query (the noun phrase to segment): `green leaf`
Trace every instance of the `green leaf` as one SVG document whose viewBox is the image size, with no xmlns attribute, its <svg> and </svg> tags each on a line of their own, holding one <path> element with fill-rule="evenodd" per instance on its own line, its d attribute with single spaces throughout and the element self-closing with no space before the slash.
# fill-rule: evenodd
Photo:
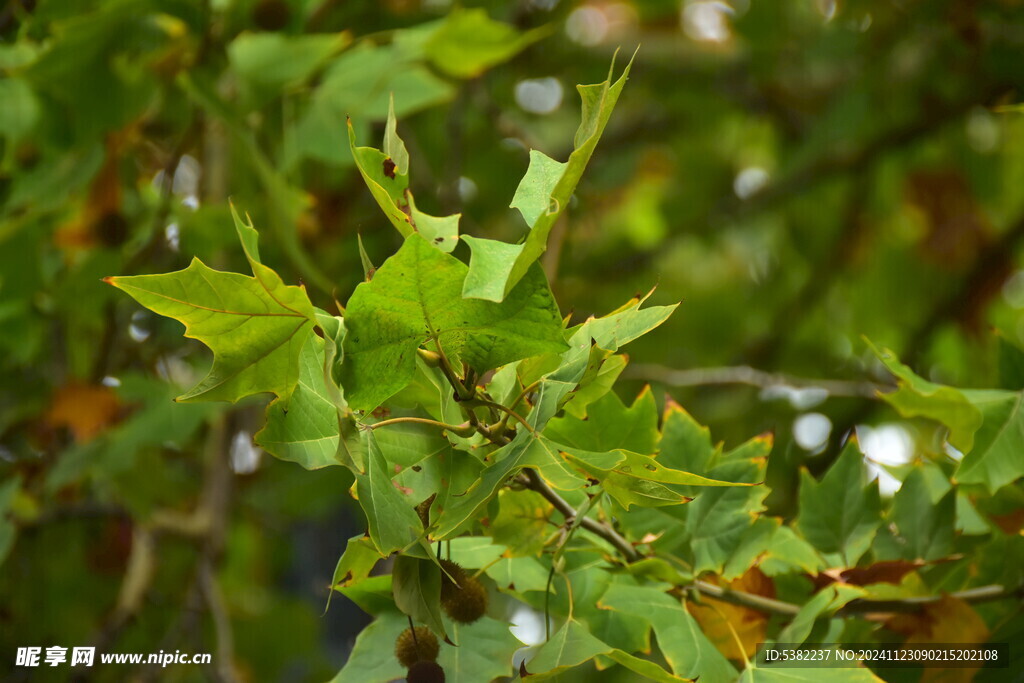
<svg viewBox="0 0 1024 683">
<path fill-rule="evenodd" d="M 586 418 L 589 406 L 596 401 L 610 392 L 614 384 L 624 369 L 627 363 L 626 357 L 622 355 L 610 355 L 595 345 L 591 352 L 591 361 L 588 365 L 587 372 L 581 380 L 570 401 L 565 404 L 565 414 L 581 419 Z"/>
<path fill-rule="evenodd" d="M 801 538 L 788 526 L 779 526 L 772 536 L 769 544 L 758 565 L 766 575 L 771 576 L 797 571 L 807 573 L 816 573 L 820 570 L 825 568 L 825 563 L 821 557 L 808 542 Z"/>
<path fill-rule="evenodd" d="M 627 652 L 651 652 L 650 623 L 646 618 L 600 607 L 599 601 L 613 583 L 624 582 L 628 585 L 637 585 L 631 576 L 611 573 L 604 562 L 596 563 L 588 562 L 566 573 L 572 589 L 573 615 L 580 623 L 588 628 L 590 633 L 611 647 Z"/>
<path fill-rule="evenodd" d="M 406 616 L 396 611 L 384 611 L 370 624 L 359 633 L 354 646 L 344 666 L 330 683 L 389 683 L 405 678 L 406 669 L 401 666 L 394 653 L 394 645 L 400 633 L 408 627 Z"/>
<path fill-rule="evenodd" d="M 573 619 L 569 619 L 537 652 L 525 666 L 534 680 L 542 680 L 584 663 L 607 651 L 608 646 L 590 634 L 588 630 Z"/>
<path fill-rule="evenodd" d="M 842 584 L 832 584 L 821 589 L 807 602 L 803 605 L 798 613 L 793 619 L 779 634 L 776 640 L 780 642 L 795 643 L 803 643 L 810 635 L 816 620 L 832 616 L 837 610 L 853 600 L 865 596 L 867 592 L 861 587 Z"/>
<path fill-rule="evenodd" d="M 431 247 L 426 240 L 417 235 L 406 240 L 401 249 L 379 268 L 371 282 L 359 284 L 346 310 L 345 362 L 341 371 L 347 399 L 353 409 L 371 410 L 409 383 L 415 371 L 416 348 L 427 341 L 440 345 L 452 363 L 461 358 L 481 372 L 532 355 L 566 349 L 559 313 L 541 268 L 534 268 L 504 303 L 462 300 L 459 293 L 467 269 L 460 261 Z"/>
<path fill-rule="evenodd" d="M 762 485 L 739 488 L 706 488 L 695 494 L 695 500 L 687 506 L 686 527 L 693 555 L 692 570 L 695 575 L 705 571 L 720 572 L 739 546 L 745 533 L 754 523 L 759 512 L 764 509 L 763 502 L 769 492 L 768 488 Z M 714 467 L 707 472 L 709 476 L 722 481 L 754 483 L 762 481 L 764 476 L 764 464 L 737 460 L 723 463 Z"/>
<path fill-rule="evenodd" d="M 376 269 L 366 251 L 362 240 L 361 235 L 357 234 L 357 243 L 360 256 L 361 264 L 363 268 L 365 281 L 370 281 L 375 273 Z"/>
<path fill-rule="evenodd" d="M 529 156 L 529 164 L 527 172 L 518 186 L 510 207 L 518 209 L 530 227 L 534 226 L 542 215 L 550 210 L 557 211 L 560 207 L 551 206 L 553 192 L 568 164 L 555 161 L 538 150 L 531 150 Z"/>
<path fill-rule="evenodd" d="M 349 538 L 344 552 L 337 563 L 332 581 L 332 587 L 341 588 L 354 585 L 369 577 L 370 572 L 382 557 L 373 545 L 370 539 L 363 535 Z"/>
<path fill-rule="evenodd" d="M 428 242 L 441 251 L 448 253 L 453 251 L 459 240 L 459 222 L 462 214 L 455 214 L 444 217 L 435 217 L 422 212 L 415 206 L 411 192 L 408 196 L 409 201 L 410 217 L 417 232 L 423 236 Z"/>
<path fill-rule="evenodd" d="M 524 467 L 532 464 L 536 466 L 553 457 L 552 453 L 557 454 L 557 449 L 527 431 L 521 431 L 511 442 L 490 454 L 491 464 L 482 470 L 478 479 L 463 493 L 451 496 L 445 501 L 435 501 L 435 506 L 439 511 L 439 516 L 436 520 L 435 538 L 445 538 L 461 529 L 468 521 L 477 519 L 480 511 L 497 493 L 499 488 L 511 477 L 515 475 Z"/>
<path fill-rule="evenodd" d="M 649 620 L 654 630 L 660 650 L 674 673 L 685 678 L 699 678 L 702 683 L 730 683 L 735 680 L 738 673 L 703 633 L 699 626 L 680 601 L 653 587 L 641 587 L 615 583 L 610 586 L 599 602 L 600 607 L 643 617 Z"/>
<path fill-rule="evenodd" d="M 397 164 L 381 151 L 370 147 L 357 147 L 355 131 L 350 118 L 347 123 L 350 149 L 357 168 L 374 198 L 389 220 L 403 236 L 407 237 L 415 232 L 411 224 L 410 219 L 404 208 L 409 207 L 406 192 L 409 180 L 407 173 L 398 173 Z"/>
<path fill-rule="evenodd" d="M 267 407 L 266 424 L 255 436 L 255 441 L 259 446 L 280 459 L 297 463 L 310 470 L 343 463 L 338 459 L 339 433 L 338 412 L 326 389 L 324 374 L 324 340 L 310 331 L 299 358 L 299 376 L 297 386 L 288 402 L 274 401 Z"/>
<path fill-rule="evenodd" d="M 386 124 L 383 146 L 383 153 L 394 162 L 396 174 L 409 175 L 409 155 L 403 140 L 397 134 L 397 122 L 394 109 L 394 93 L 390 94 L 388 116 Z"/>
<path fill-rule="evenodd" d="M 175 399 L 179 401 L 236 401 L 250 395 L 271 391 L 284 401 L 290 397 L 299 380 L 299 356 L 317 318 L 303 287 L 286 286 L 274 271 L 260 263 L 253 229 L 239 220 L 236 215 L 236 227 L 255 277 L 212 270 L 196 258 L 184 271 L 155 275 L 108 277 L 105 281 L 126 292 L 142 305 L 159 314 L 176 319 L 186 326 L 185 336 L 200 340 L 214 352 L 214 363 L 208 375 L 196 387 Z"/>
<path fill-rule="evenodd" d="M 667 484 L 705 487 L 750 487 L 751 483 L 739 483 L 709 479 L 699 475 L 664 467 L 654 457 L 620 450 L 621 456 L 617 462 L 607 467 L 597 461 L 597 454 L 575 451 L 563 451 L 562 456 L 572 464 L 600 481 L 604 489 L 627 511 L 632 503 L 646 507 L 689 503 L 690 498 L 663 485 Z"/>
<path fill-rule="evenodd" d="M 349 586 L 353 586 L 368 578 L 370 573 L 378 561 L 382 558 L 368 537 L 361 535 L 349 539 L 346 545 L 346 549 L 338 560 L 333 576 L 324 613 L 328 611 L 332 597 L 335 591 Z"/>
<path fill-rule="evenodd" d="M 451 634 L 458 647 L 442 647 L 438 662 L 444 670 L 446 683 L 480 683 L 512 675 L 512 656 L 522 645 L 510 632 L 508 623 L 492 619 L 486 615 L 471 624 L 460 624 L 446 620 Z"/>
<path fill-rule="evenodd" d="M 227 49 L 229 60 L 235 72 L 249 82 L 272 89 L 279 89 L 293 87 L 305 81 L 332 56 L 346 47 L 352 41 L 348 33 L 299 35 L 293 36 L 272 32 L 260 33 L 243 33 L 230 42 Z"/>
<path fill-rule="evenodd" d="M 853 566 L 869 547 L 875 532 L 881 523 L 880 509 L 881 505 L 876 480 L 866 485 L 862 457 L 855 439 L 851 438 L 837 459 L 819 483 L 806 470 L 802 470 L 799 494 L 799 513 L 795 525 L 802 535 L 820 551 L 827 553 L 841 552 L 847 566 Z"/>
<path fill-rule="evenodd" d="M 391 586 L 392 576 L 387 574 L 370 577 L 353 585 L 337 587 L 335 589 L 358 606 L 364 611 L 372 615 L 381 615 L 387 613 L 398 613 L 394 603 L 393 592 Z M 403 622 L 407 621 L 406 617 L 402 615 Z"/>
<path fill-rule="evenodd" d="M 974 434 L 974 448 L 965 454 L 956 471 L 954 478 L 959 484 L 982 484 L 992 493 L 1024 475 L 1024 427 L 1024 411 L 1022 407 L 1022 392 L 967 390 L 963 392 L 982 416 L 983 421 L 979 430 Z"/>
<path fill-rule="evenodd" d="M 895 532 L 903 541 L 901 547 L 904 559 L 930 561 L 945 557 L 952 552 L 956 514 L 956 491 L 951 487 L 936 504 L 933 501 L 921 467 L 915 467 L 904 480 L 899 490 L 895 494 L 889 520 L 896 527 Z"/>
<path fill-rule="evenodd" d="M 738 683 L 820 683 L 822 679 L 822 670 L 814 668 L 756 667 L 751 666 L 743 671 Z M 827 668 L 829 683 L 880 683 L 884 680 L 875 675 L 869 668 L 838 668 Z"/>
<path fill-rule="evenodd" d="M 376 45 L 371 41 L 365 40 L 333 59 L 312 95 L 309 106 L 295 128 L 294 144 L 286 150 L 286 166 L 291 167 L 303 158 L 308 157 L 339 166 L 351 164 L 351 158 L 343 129 L 339 124 L 347 116 L 358 122 L 385 120 L 388 114 L 391 93 L 396 93 L 395 116 L 400 117 L 449 100 L 456 91 L 451 84 L 433 74 L 421 61 L 402 52 L 397 43 L 407 30 L 395 31 L 396 45 Z"/>
<path fill-rule="evenodd" d="M 609 393 L 589 406 L 587 420 L 569 416 L 551 419 L 544 433 L 555 441 L 584 450 L 603 451 L 621 449 L 638 453 L 651 454 L 656 451 L 659 439 L 657 406 L 652 392 L 648 385 L 628 409 L 614 392 Z M 566 405 L 572 405 L 574 400 Z"/>
<path fill-rule="evenodd" d="M 392 574 L 392 588 L 396 606 L 416 622 L 423 623 L 444 640 L 449 641 L 441 616 L 440 605 L 441 571 L 435 562 L 415 558 L 404 555 L 400 555 L 395 558 Z"/>
<path fill-rule="evenodd" d="M 616 311 L 603 317 L 590 319 L 576 328 L 573 334 L 589 335 L 599 348 L 615 352 L 621 347 L 660 326 L 677 308 L 678 304 L 667 306 L 651 306 L 644 309 L 640 308 L 653 291 L 642 297 L 636 297 Z"/>
<path fill-rule="evenodd" d="M 632 59 L 619 78 L 613 84 L 614 59 L 607 80 L 595 85 L 577 86 L 582 102 L 582 120 L 575 137 L 575 148 L 564 165 L 564 171 L 552 187 L 550 180 L 556 162 L 541 156 L 531 155 L 531 167 L 538 166 L 523 179 L 527 187 L 520 186 L 516 194 L 527 207 L 525 214 L 534 215 L 538 206 L 543 205 L 543 209 L 534 222 L 524 242 L 518 245 L 508 245 L 492 240 L 473 239 L 467 240 L 472 251 L 470 270 L 463 292 L 464 297 L 497 301 L 503 300 L 545 250 L 551 229 L 567 206 L 606 126 L 630 71 Z M 617 349 L 598 343 L 600 347 L 613 351 Z M 541 197 L 547 193 L 547 201 Z"/>
<path fill-rule="evenodd" d="M 491 67 L 507 60 L 548 33 L 550 29 L 542 28 L 521 33 L 509 25 L 490 19 L 484 9 L 468 9 L 456 8 L 448 15 L 440 26 L 423 45 L 424 54 L 440 69 L 450 75 L 460 78 L 472 78 L 478 76 Z"/>
<path fill-rule="evenodd" d="M 403 548 L 422 534 L 422 525 L 414 507 L 420 501 L 412 500 L 395 486 L 392 480 L 394 469 L 385 457 L 373 433 L 366 435 L 369 441 L 367 473 L 356 473 L 356 490 L 359 502 L 367 517 L 370 536 L 378 550 L 384 556 Z"/>
<path fill-rule="evenodd" d="M 717 451 L 712 443 L 709 429 L 695 421 L 685 409 L 673 401 L 668 401 L 664 412 L 659 459 L 666 466 L 702 474 L 706 472 Z"/>
<path fill-rule="evenodd" d="M 539 554 L 543 547 L 550 528 L 549 521 L 553 508 L 541 495 L 532 491 L 517 491 L 501 490 L 498 495 L 499 505 L 499 512 L 491 521 L 489 528 L 493 542 L 507 546 L 509 556 L 533 556 Z"/>
<path fill-rule="evenodd" d="M 444 252 L 451 252 L 457 244 L 461 213 L 443 217 L 434 217 L 419 210 L 408 187 L 409 181 L 408 175 L 409 157 L 403 141 L 398 137 L 394 115 L 394 102 L 392 97 L 389 107 L 389 116 L 385 134 L 383 152 L 369 147 L 355 147 L 355 133 L 350 119 L 348 126 L 350 146 L 354 160 L 371 193 L 385 214 L 402 235 L 406 237 L 417 231 L 432 245 Z"/>
<path fill-rule="evenodd" d="M 898 378 L 898 391 L 880 396 L 905 417 L 925 417 L 943 423 L 949 430 L 949 442 L 963 453 L 969 452 L 973 446 L 975 433 L 982 424 L 982 414 L 967 398 L 964 393 L 951 387 L 931 383 L 918 376 L 907 366 L 899 362 L 894 353 L 887 349 L 879 349 L 865 339 L 870 348 L 892 374 Z"/>
</svg>

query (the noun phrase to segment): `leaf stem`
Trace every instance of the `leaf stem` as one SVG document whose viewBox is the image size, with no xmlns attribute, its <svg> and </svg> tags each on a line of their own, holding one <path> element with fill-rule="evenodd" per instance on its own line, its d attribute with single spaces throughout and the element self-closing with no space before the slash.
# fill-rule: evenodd
<svg viewBox="0 0 1024 683">
<path fill-rule="evenodd" d="M 514 410 L 522 400 L 538 386 L 542 380 L 538 379 L 525 387 L 516 398 L 509 406 L 509 408 Z"/>
<path fill-rule="evenodd" d="M 386 426 L 403 423 L 414 423 L 430 425 L 455 434 L 459 436 L 467 437 L 473 434 L 475 429 L 471 424 L 459 425 L 454 425 L 433 420 L 432 419 L 408 416 L 410 417 L 398 417 L 371 424 L 364 424 L 367 429 L 374 430 Z"/>
<path fill-rule="evenodd" d="M 480 398 L 474 399 L 483 405 L 492 407 L 512 417 L 526 428 L 531 433 L 536 434 L 536 430 L 522 417 L 513 410 L 499 403 Z"/>
</svg>

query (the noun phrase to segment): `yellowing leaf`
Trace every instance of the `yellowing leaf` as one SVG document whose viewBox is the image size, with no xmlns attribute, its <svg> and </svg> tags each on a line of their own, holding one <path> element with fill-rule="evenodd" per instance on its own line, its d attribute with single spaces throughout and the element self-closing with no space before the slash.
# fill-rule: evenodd
<svg viewBox="0 0 1024 683">
<path fill-rule="evenodd" d="M 689 611 L 700 624 L 705 635 L 726 658 L 736 660 L 755 657 L 758 643 L 764 642 L 768 615 L 762 612 L 744 607 L 716 601 L 703 604 L 688 602 L 686 606 Z M 753 567 L 742 576 L 732 582 L 724 582 L 725 586 L 733 590 L 774 598 L 775 592 L 773 582 L 757 568 Z M 740 652 L 740 642 L 744 648 Z"/>
<path fill-rule="evenodd" d="M 968 603 L 945 594 L 939 601 L 927 604 L 919 614 L 901 614 L 892 618 L 886 625 L 890 629 L 907 636 L 907 644 L 954 643 L 967 645 L 984 643 L 988 639 L 989 631 L 985 622 Z M 948 682 L 971 681 L 978 670 L 975 668 L 959 668 L 955 669 L 926 669 L 921 682 L 943 681 Z"/>
</svg>

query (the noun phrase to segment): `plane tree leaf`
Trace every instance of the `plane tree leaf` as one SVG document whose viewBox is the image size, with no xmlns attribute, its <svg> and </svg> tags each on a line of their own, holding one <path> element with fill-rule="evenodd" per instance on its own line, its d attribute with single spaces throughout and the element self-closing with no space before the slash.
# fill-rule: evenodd
<svg viewBox="0 0 1024 683">
<path fill-rule="evenodd" d="M 650 621 L 656 636 L 659 648 L 674 673 L 678 676 L 686 678 L 699 678 L 702 682 L 721 683 L 732 683 L 738 674 L 733 667 L 702 632 L 699 625 L 684 607 L 681 601 L 652 586 L 631 586 L 620 583 L 613 583 L 598 602 L 600 607 L 642 616 Z"/>
<path fill-rule="evenodd" d="M 949 555 L 953 548 L 956 513 L 956 491 L 951 487 L 937 502 L 933 502 L 922 468 L 916 466 L 907 476 L 894 497 L 888 520 L 895 526 L 895 532 L 902 541 L 901 547 L 905 560 L 935 560 Z"/>
<path fill-rule="evenodd" d="M 632 406 L 627 408 L 615 392 L 607 393 L 589 406 L 587 420 L 569 416 L 551 419 L 544 433 L 557 442 L 585 450 L 602 451 L 620 448 L 638 453 L 655 453 L 659 440 L 657 407 L 652 390 L 647 386 L 635 400 Z M 576 399 L 566 404 L 572 406 Z"/>
<path fill-rule="evenodd" d="M 182 401 L 220 401 L 235 402 L 247 396 L 268 391 L 287 401 L 298 383 L 300 371 L 299 356 L 316 321 L 314 310 L 303 287 L 286 285 L 274 271 L 260 263 L 253 226 L 241 222 L 236 215 L 236 228 L 253 272 L 253 277 L 211 269 L 196 258 L 185 270 L 165 274 L 109 277 L 104 281 L 126 292 L 142 305 L 159 314 L 176 319 L 185 325 L 185 336 L 199 340 L 213 351 L 214 361 L 209 374 L 196 386 L 175 400 Z"/>
<path fill-rule="evenodd" d="M 745 533 L 754 523 L 758 515 L 764 508 L 763 502 L 769 491 L 764 485 L 752 485 L 763 481 L 765 464 L 752 461 L 733 460 L 716 466 L 707 471 L 708 476 L 716 480 L 730 482 L 745 482 L 748 486 L 723 488 L 702 488 L 696 493 L 688 489 L 695 498 L 686 511 L 686 526 L 694 573 L 706 571 L 721 572 L 728 561 L 739 546 Z"/>
<path fill-rule="evenodd" d="M 367 436 L 369 445 L 367 469 L 365 473 L 356 473 L 355 488 L 360 505 L 367 517 L 370 537 L 380 553 L 385 556 L 408 545 L 422 533 L 422 525 L 415 509 L 418 500 L 413 500 L 393 483 L 394 469 L 385 456 L 371 431 Z"/>
<path fill-rule="evenodd" d="M 966 453 L 972 449 L 976 432 L 982 424 L 982 415 L 980 410 L 970 402 L 963 392 L 954 388 L 929 382 L 918 376 L 907 366 L 899 362 L 894 353 L 887 349 L 879 349 L 868 341 L 868 345 L 889 371 L 898 378 L 899 389 L 895 392 L 882 394 L 882 398 L 896 409 L 904 417 L 925 417 L 940 422 L 949 429 L 949 442 L 959 450 Z"/>
<path fill-rule="evenodd" d="M 983 484 L 991 493 L 1024 476 L 1024 458 L 1020 457 L 1024 450 L 1024 416 L 1022 392 L 965 390 L 964 394 L 981 413 L 983 421 L 975 436 L 973 448 L 964 455 L 954 476 L 957 482 L 963 484 Z"/>
<path fill-rule="evenodd" d="M 299 358 L 299 374 L 297 384 L 289 402 L 276 401 L 267 407 L 266 425 L 253 437 L 259 446 L 280 459 L 297 463 L 310 470 L 338 464 L 339 428 L 337 408 L 329 396 L 324 377 L 324 339 L 309 331 Z"/>
<path fill-rule="evenodd" d="M 371 410 L 406 385 L 415 371 L 416 348 L 428 341 L 439 346 L 453 361 L 460 358 L 481 372 L 532 355 L 566 349 L 560 316 L 542 271 L 538 267 L 501 303 L 462 300 L 459 293 L 467 269 L 460 261 L 431 247 L 424 238 L 417 235 L 409 237 L 398 252 L 379 268 L 371 281 L 358 285 L 346 309 L 345 359 L 341 372 L 347 400 L 353 409 Z"/>
<path fill-rule="evenodd" d="M 599 348 L 614 352 L 630 342 L 658 327 L 674 312 L 678 305 L 640 307 L 651 294 L 645 296 L 635 297 L 617 310 L 605 316 L 590 319 L 572 330 L 572 335 L 579 334 L 588 335 Z"/>
<path fill-rule="evenodd" d="M 649 507 L 663 505 L 675 505 L 690 502 L 691 498 L 665 484 L 692 486 L 727 487 L 741 486 L 748 487 L 752 484 L 715 480 L 691 473 L 664 467 L 653 457 L 621 450 L 616 462 L 606 465 L 598 461 L 594 454 L 577 451 L 563 451 L 562 456 L 577 468 L 599 481 L 604 489 L 627 510 L 633 504 Z"/>
<path fill-rule="evenodd" d="M 441 571 L 435 562 L 424 560 L 406 555 L 400 555 L 395 558 L 392 573 L 392 588 L 396 606 L 416 622 L 425 624 L 443 640 L 448 640 L 440 609 Z"/>
<path fill-rule="evenodd" d="M 444 668 L 446 683 L 477 683 L 481 681 L 491 681 L 503 676 L 511 676 L 513 654 L 523 645 L 510 632 L 508 623 L 491 618 L 486 615 L 471 624 L 461 624 L 445 619 L 451 638 L 459 647 L 443 647 L 437 662 Z"/>
<path fill-rule="evenodd" d="M 348 124 L 350 149 L 356 165 L 372 195 L 389 220 L 405 238 L 418 231 L 432 245 L 444 252 L 451 252 L 458 243 L 460 213 L 444 217 L 436 217 L 419 210 L 409 189 L 409 155 L 404 143 L 398 134 L 394 110 L 394 97 L 389 102 L 389 110 L 382 151 L 371 147 L 357 147 L 355 133 L 351 120 Z"/>
<path fill-rule="evenodd" d="M 645 680 L 655 681 L 659 683 L 669 683 L 689 680 L 669 673 L 652 662 L 638 658 L 616 648 L 610 646 L 591 634 L 587 628 L 571 617 L 537 652 L 534 657 L 524 665 L 530 679 L 540 681 L 549 679 L 602 655 L 607 656 L 617 663 L 643 676 Z"/>
<path fill-rule="evenodd" d="M 795 524 L 800 533 L 820 551 L 826 553 L 841 553 L 847 565 L 852 566 L 867 551 L 876 530 L 881 523 L 881 504 L 876 480 L 866 485 L 861 454 L 855 439 L 851 438 L 821 481 L 817 481 L 805 470 L 800 471 L 799 514 Z"/>
<path fill-rule="evenodd" d="M 330 683 L 387 683 L 405 678 L 406 671 L 395 656 L 394 644 L 400 633 L 408 627 L 407 617 L 393 608 L 381 613 L 365 628 L 360 632 L 344 666 Z"/>
<path fill-rule="evenodd" d="M 501 301 L 526 274 L 531 266 L 547 248 L 547 240 L 552 228 L 565 209 L 599 141 L 628 77 L 632 61 L 626 67 L 618 79 L 613 82 L 614 60 L 608 78 L 599 84 L 577 86 L 582 102 L 581 123 L 575 135 L 574 149 L 554 183 L 557 162 L 539 152 L 531 155 L 530 168 L 516 193 L 518 200 L 513 200 L 527 218 L 535 217 L 524 242 L 517 245 L 501 245 L 493 240 L 475 239 L 468 241 L 472 252 L 470 268 L 463 291 L 464 297 Z"/>
</svg>

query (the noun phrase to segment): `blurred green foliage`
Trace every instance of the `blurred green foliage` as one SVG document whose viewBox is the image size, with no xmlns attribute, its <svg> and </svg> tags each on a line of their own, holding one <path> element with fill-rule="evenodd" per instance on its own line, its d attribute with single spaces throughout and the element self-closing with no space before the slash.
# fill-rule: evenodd
<svg viewBox="0 0 1024 683">
<path fill-rule="evenodd" d="M 221 612 L 234 628 L 232 665 L 245 680 L 320 680 L 334 675 L 363 623 L 347 605 L 320 616 L 336 558 L 363 524 L 343 495 L 352 479 L 338 468 L 315 473 L 261 456 L 251 445 L 263 404 L 177 405 L 169 401 L 206 374 L 210 355 L 196 342 L 181 343 L 179 324 L 151 316 L 101 282 L 101 277 L 182 270 L 193 255 L 222 270 L 246 270 L 231 224 L 228 197 L 264 230 L 264 257 L 290 285 L 304 282 L 315 304 L 329 310 L 364 278 L 356 235 L 377 264 L 399 245 L 353 164 L 344 120 L 350 115 L 358 144 L 379 140 L 392 94 L 411 162 L 418 208 L 432 214 L 462 211 L 464 231 L 514 242 L 523 236 L 522 222 L 509 204 L 534 148 L 559 161 L 568 158 L 579 115 L 572 84 L 600 82 L 615 49 L 642 45 L 615 115 L 542 260 L 558 299 L 578 321 L 658 285 L 652 301 L 684 304 L 659 331 L 634 344 L 622 387 L 634 395 L 649 381 L 659 402 L 667 391 L 732 448 L 758 432 L 774 431 L 769 510 L 795 518 L 801 465 L 818 475 L 837 458 L 850 429 L 888 437 L 903 459 L 874 465 L 896 484 L 944 452 L 941 430 L 865 397 L 891 378 L 860 337 L 890 348 L 927 380 L 958 386 L 1024 389 L 1016 346 L 1024 342 L 1024 277 L 1019 257 L 1024 228 L 1024 117 L 1009 107 L 1021 99 L 1024 7 L 1018 0 L 607 1 L 525 0 L 513 3 L 388 0 L 378 4 L 324 0 L 10 0 L 0 7 L 0 555 L 0 650 L 6 658 L 23 644 L 101 645 L 119 651 L 214 650 Z M 1007 586 L 1020 582 L 1020 552 L 1021 484 L 1012 482 L 971 504 L 957 498 L 958 524 L 978 532 L 979 575 Z M 994 632 L 1020 636 L 1021 618 L 985 611 Z M 144 592 L 121 582 L 132 562 L 148 562 Z M 182 669 L 172 676 L 217 678 L 225 672 Z M 93 672 L 102 681 L 126 676 L 116 667 Z M 915 474 L 906 499 L 924 486 Z"/>
</svg>

